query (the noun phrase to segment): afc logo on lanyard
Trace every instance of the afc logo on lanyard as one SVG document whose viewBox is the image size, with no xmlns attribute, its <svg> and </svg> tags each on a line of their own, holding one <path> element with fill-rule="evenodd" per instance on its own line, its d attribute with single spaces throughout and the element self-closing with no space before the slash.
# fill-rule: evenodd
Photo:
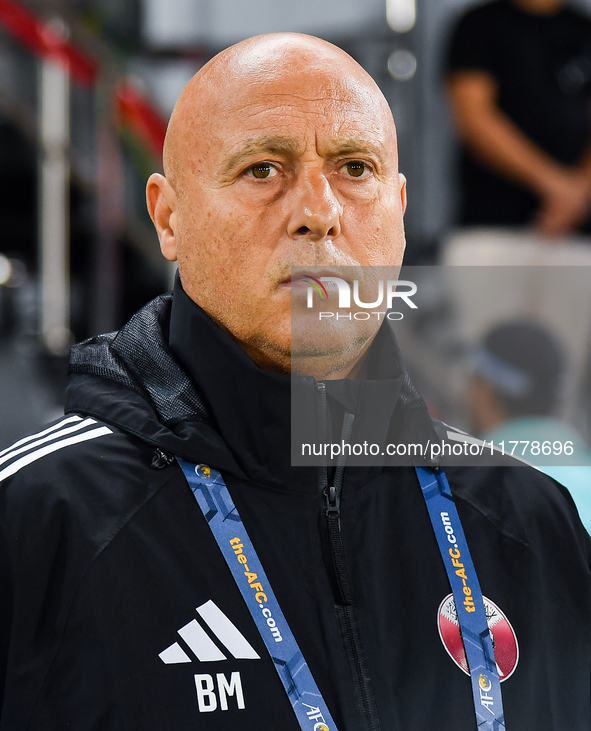
<svg viewBox="0 0 591 731">
<path fill-rule="evenodd" d="M 516 634 L 506 616 L 494 602 L 483 596 L 485 611 L 492 642 L 500 681 L 505 681 L 513 674 L 518 663 L 519 651 Z M 439 634 L 446 651 L 462 671 L 469 675 L 468 665 L 460 631 L 456 607 L 453 594 L 449 594 L 442 602 L 438 610 L 437 619 Z M 481 693 L 490 689 L 489 680 L 481 674 L 479 684 Z"/>
</svg>

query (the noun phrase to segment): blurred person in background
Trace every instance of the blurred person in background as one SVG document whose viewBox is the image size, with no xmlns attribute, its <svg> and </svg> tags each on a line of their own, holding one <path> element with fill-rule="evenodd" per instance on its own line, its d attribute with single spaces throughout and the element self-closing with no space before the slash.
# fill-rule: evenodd
<svg viewBox="0 0 591 731">
<path fill-rule="evenodd" d="M 460 170 L 460 226 L 515 227 L 534 225 L 544 235 L 557 237 L 576 231 L 591 233 L 591 20 L 576 10 L 565 7 L 562 0 L 497 0 L 470 10 L 462 17 L 454 30 L 446 63 L 447 88 L 462 144 Z"/>
<path fill-rule="evenodd" d="M 503 441 L 506 452 L 514 446 L 509 442 L 571 443 L 574 451 L 579 457 L 580 465 L 541 465 L 540 469 L 568 488 L 574 499 L 586 529 L 591 532 L 591 451 L 577 431 L 570 425 L 557 417 L 566 364 L 565 354 L 559 343 L 545 327 L 531 321 L 517 321 L 496 326 L 486 334 L 475 359 L 475 365 L 469 391 L 468 406 L 473 431 L 485 440 L 499 446 Z"/>
</svg>

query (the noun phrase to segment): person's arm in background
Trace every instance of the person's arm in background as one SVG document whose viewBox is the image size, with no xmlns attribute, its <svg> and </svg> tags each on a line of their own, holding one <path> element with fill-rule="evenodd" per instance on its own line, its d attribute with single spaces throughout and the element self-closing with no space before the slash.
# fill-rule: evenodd
<svg viewBox="0 0 591 731">
<path fill-rule="evenodd" d="M 588 217 L 591 207 L 591 145 L 580 166 L 576 168 L 569 168 L 557 162 L 534 143 L 500 110 L 497 104 L 497 90 L 494 78 L 483 70 L 460 70 L 449 74 L 446 86 L 461 138 L 477 157 L 499 173 L 525 185 L 540 197 L 541 203 L 536 222 L 543 234 L 551 236 L 565 235 L 573 230 Z"/>
</svg>

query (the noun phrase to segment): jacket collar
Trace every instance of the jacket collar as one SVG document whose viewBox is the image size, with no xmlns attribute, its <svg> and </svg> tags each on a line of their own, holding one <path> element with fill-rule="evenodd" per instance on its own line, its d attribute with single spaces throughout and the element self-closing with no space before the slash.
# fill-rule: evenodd
<svg viewBox="0 0 591 731">
<path fill-rule="evenodd" d="M 290 441 L 292 411 L 310 404 L 312 413 L 317 403 L 317 385 L 313 378 L 294 379 L 297 388 L 293 390 L 290 376 L 262 371 L 210 317 L 186 295 L 178 281 L 173 294 L 159 297 L 137 313 L 118 333 L 96 336 L 72 348 L 66 411 L 93 415 L 187 460 L 212 464 L 216 468 L 277 488 L 308 489 L 317 482 L 313 468 L 291 468 Z M 384 325 L 371 346 L 380 356 L 372 359 L 376 366 L 365 381 L 327 381 L 332 430 L 330 439 L 339 440 L 343 414 L 357 407 L 352 441 L 370 437 L 376 441 L 406 440 L 433 428 L 424 403 L 409 382 L 392 329 Z M 379 471 L 378 467 L 355 469 L 348 479 L 365 481 Z"/>
</svg>

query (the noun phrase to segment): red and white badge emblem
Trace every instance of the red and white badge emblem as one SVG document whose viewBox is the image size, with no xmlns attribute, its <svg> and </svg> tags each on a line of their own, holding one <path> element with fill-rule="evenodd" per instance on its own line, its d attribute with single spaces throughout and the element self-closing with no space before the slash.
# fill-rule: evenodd
<svg viewBox="0 0 591 731">
<path fill-rule="evenodd" d="M 519 650 L 516 635 L 508 619 L 495 603 L 483 596 L 484 605 L 488 624 L 493 640 L 493 645 L 500 681 L 504 681 L 512 675 L 517 665 L 519 657 Z M 469 676 L 469 669 L 461 636 L 456 607 L 453 594 L 449 594 L 442 602 L 438 611 L 438 627 L 440 636 L 444 646 L 453 661 Z"/>
</svg>

